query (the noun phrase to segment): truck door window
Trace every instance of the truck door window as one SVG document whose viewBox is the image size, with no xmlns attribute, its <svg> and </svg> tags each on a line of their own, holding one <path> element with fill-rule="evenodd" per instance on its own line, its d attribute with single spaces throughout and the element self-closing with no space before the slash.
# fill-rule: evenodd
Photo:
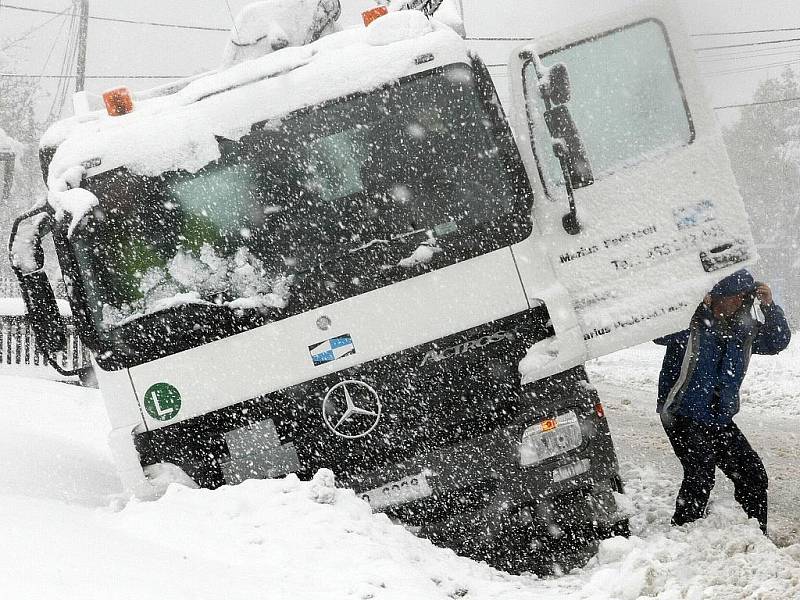
<svg viewBox="0 0 800 600">
<path fill-rule="evenodd" d="M 597 181 L 629 165 L 636 164 L 672 148 L 690 144 L 694 137 L 693 127 L 666 33 L 661 22 L 647 20 L 572 44 L 543 55 L 542 60 L 547 67 L 560 62 L 566 64 L 572 85 L 572 97 L 568 105 L 586 148 Z M 544 108 L 537 90 L 537 80 L 532 63 L 527 63 L 524 74 L 527 98 L 538 105 L 537 115 L 531 113 L 537 158 L 546 185 L 551 193 L 557 185 L 563 185 L 559 163 L 549 150 L 551 144 L 542 116 Z"/>
</svg>

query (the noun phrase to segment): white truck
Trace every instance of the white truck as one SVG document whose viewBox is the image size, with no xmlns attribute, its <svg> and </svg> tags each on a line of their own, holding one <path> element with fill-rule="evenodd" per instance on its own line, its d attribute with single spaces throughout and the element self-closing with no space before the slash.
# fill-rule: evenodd
<svg viewBox="0 0 800 600">
<path fill-rule="evenodd" d="M 421 10 L 378 9 L 367 14 L 368 26 L 337 31 L 338 0 L 297 0 L 290 25 L 273 19 L 260 37 L 241 24 L 224 69 L 140 95 L 107 94 L 108 111 L 90 110 L 55 125 L 44 137 L 40 153 L 50 195 L 20 219 L 11 254 L 42 349 L 54 354 L 64 341 L 43 262 L 39 239 L 52 233 L 80 338 L 92 349 L 97 377 L 112 425 L 111 445 L 123 482 L 142 496 L 166 477 L 209 488 L 293 472 L 306 479 L 327 467 L 371 504 L 436 542 L 512 571 L 552 562 L 553 554 L 626 529 L 613 495 L 623 489 L 604 410 L 581 365 L 587 360 L 683 328 L 712 283 L 756 258 L 752 238 L 713 114 L 706 102 L 682 25 L 671 2 L 656 1 L 521 45 L 510 58 L 511 100 L 503 107 L 485 66 L 454 30 L 435 19 L 436 2 L 421 2 Z"/>
</svg>

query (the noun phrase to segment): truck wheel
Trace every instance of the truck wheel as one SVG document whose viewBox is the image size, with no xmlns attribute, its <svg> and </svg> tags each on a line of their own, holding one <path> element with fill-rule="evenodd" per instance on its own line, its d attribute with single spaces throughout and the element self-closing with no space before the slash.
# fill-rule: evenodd
<svg viewBox="0 0 800 600">
<path fill-rule="evenodd" d="M 590 525 L 586 527 L 577 527 L 568 530 L 558 539 L 547 538 L 539 540 L 539 547 L 534 550 L 535 555 L 532 564 L 532 571 L 540 577 L 560 576 L 567 573 L 573 569 L 583 567 L 596 553 L 599 539 L 596 532 Z"/>
<path fill-rule="evenodd" d="M 628 538 L 631 534 L 630 529 L 630 523 L 628 517 L 612 524 L 597 527 L 597 537 L 601 540 L 617 536 Z"/>
</svg>

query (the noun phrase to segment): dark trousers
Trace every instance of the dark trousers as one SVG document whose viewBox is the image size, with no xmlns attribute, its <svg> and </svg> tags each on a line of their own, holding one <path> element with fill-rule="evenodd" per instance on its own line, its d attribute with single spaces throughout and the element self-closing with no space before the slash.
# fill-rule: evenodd
<svg viewBox="0 0 800 600">
<path fill-rule="evenodd" d="M 672 446 L 684 470 L 684 476 L 676 501 L 676 507 L 672 522 L 678 526 L 703 517 L 709 497 L 715 481 L 715 467 L 719 468 L 734 484 L 734 497 L 749 517 L 756 518 L 765 534 L 767 529 L 767 496 L 768 480 L 766 471 L 759 456 L 752 448 L 743 434 L 734 423 L 727 425 L 706 425 L 681 416 L 662 415 L 662 423 Z"/>
</svg>

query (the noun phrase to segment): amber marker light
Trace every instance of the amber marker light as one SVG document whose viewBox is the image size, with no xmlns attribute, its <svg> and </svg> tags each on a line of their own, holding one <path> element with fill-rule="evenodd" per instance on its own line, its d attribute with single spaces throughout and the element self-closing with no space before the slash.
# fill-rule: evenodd
<svg viewBox="0 0 800 600">
<path fill-rule="evenodd" d="M 365 26 L 369 26 L 372 22 L 378 18 L 387 14 L 388 10 L 386 6 L 379 6 L 372 9 L 362 12 L 362 18 Z"/>
<path fill-rule="evenodd" d="M 546 432 L 555 429 L 557 426 L 557 419 L 548 419 L 540 422 L 541 430 L 542 432 Z"/>
<path fill-rule="evenodd" d="M 107 112 L 110 116 L 119 116 L 133 112 L 133 101 L 132 94 L 127 87 L 119 87 L 106 91 L 102 95 Z"/>
</svg>

